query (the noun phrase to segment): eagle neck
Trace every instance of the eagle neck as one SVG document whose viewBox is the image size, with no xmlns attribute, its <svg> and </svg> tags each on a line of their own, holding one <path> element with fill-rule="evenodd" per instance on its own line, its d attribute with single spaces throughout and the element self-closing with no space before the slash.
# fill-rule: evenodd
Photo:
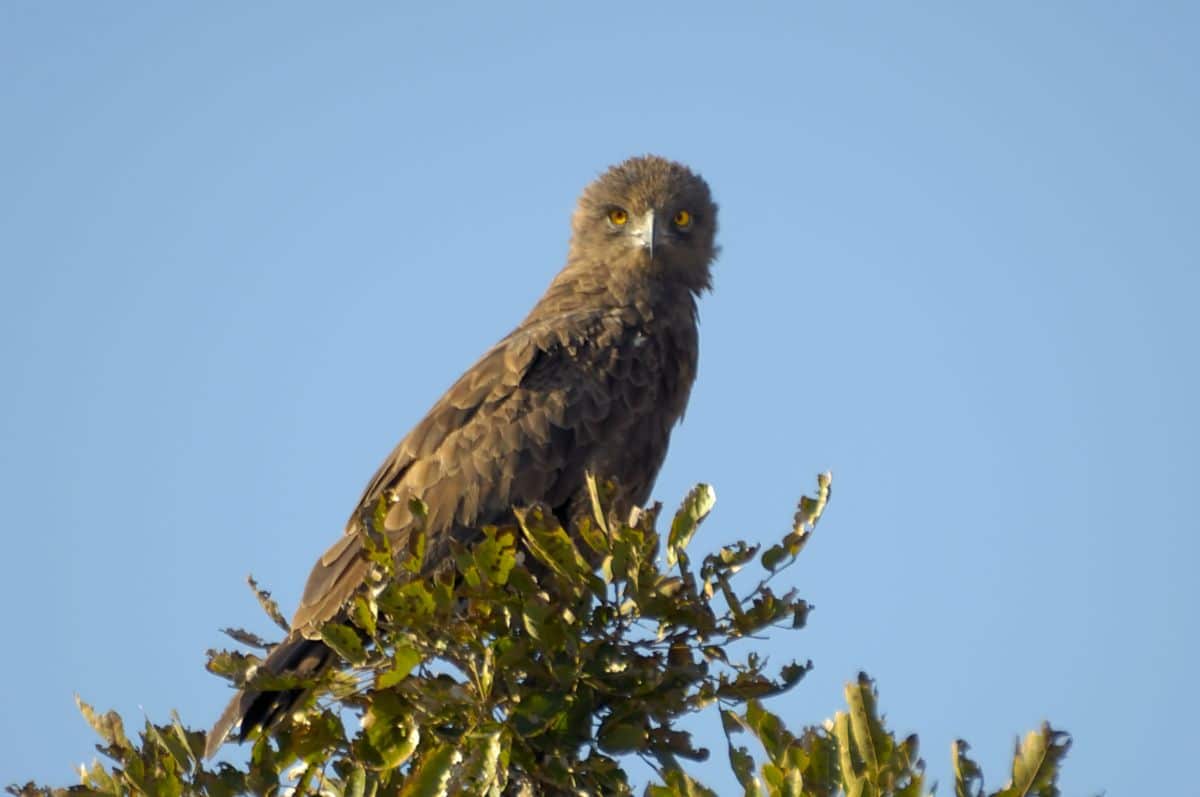
<svg viewBox="0 0 1200 797">
<path fill-rule="evenodd" d="M 689 287 L 676 281 L 649 276 L 643 271 L 576 261 L 570 263 L 555 277 L 535 309 L 538 314 L 556 314 L 587 310 L 631 309 L 645 322 L 660 322 L 669 319 L 695 326 L 698 313 L 696 292 Z"/>
</svg>

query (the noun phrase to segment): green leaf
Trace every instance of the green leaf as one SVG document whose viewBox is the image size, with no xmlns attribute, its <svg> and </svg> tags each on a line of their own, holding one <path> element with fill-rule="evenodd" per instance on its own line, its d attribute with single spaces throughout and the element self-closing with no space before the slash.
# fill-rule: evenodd
<svg viewBox="0 0 1200 797">
<path fill-rule="evenodd" d="M 500 585 L 507 583 L 509 575 L 516 562 L 515 534 L 511 527 L 489 527 L 484 530 L 485 538 L 476 545 L 472 553 L 472 560 L 477 571 L 486 579 L 489 584 Z"/>
<path fill-rule="evenodd" d="M 399 683 L 409 676 L 414 668 L 422 662 L 423 658 L 420 652 L 408 642 L 401 640 L 396 643 L 393 654 L 392 663 L 392 668 L 379 674 L 376 679 L 376 689 L 387 689 Z"/>
<path fill-rule="evenodd" d="M 735 746 L 731 743 L 728 748 L 728 755 L 733 772 L 739 783 L 743 787 L 745 795 L 757 795 L 761 793 L 754 771 L 754 760 L 746 747 Z"/>
<path fill-rule="evenodd" d="M 614 491 L 611 483 L 607 482 L 603 485 L 599 484 L 594 474 L 589 472 L 584 475 L 589 496 L 593 519 L 596 529 L 605 536 L 609 536 L 609 527 L 607 522 L 605 506 L 610 501 Z"/>
<path fill-rule="evenodd" d="M 413 519 L 413 527 L 403 539 L 400 551 L 395 552 L 396 560 L 402 570 L 413 575 L 421 574 L 425 566 L 425 555 L 427 547 L 426 527 L 428 516 L 428 510 L 424 502 L 417 498 L 411 498 L 408 502 L 408 507 Z M 386 540 L 388 535 L 383 535 Z"/>
<path fill-rule="evenodd" d="M 352 664 L 358 665 L 364 663 L 366 659 L 366 652 L 358 632 L 349 626 L 338 623 L 326 623 L 321 630 L 322 639 L 341 657 Z"/>
<path fill-rule="evenodd" d="M 980 768 L 967 754 L 970 746 L 964 741 L 960 739 L 952 743 L 951 749 L 952 763 L 955 781 L 955 797 L 981 797 L 983 789 L 983 780 Z"/>
<path fill-rule="evenodd" d="M 188 752 L 191 761 L 196 762 L 203 750 L 204 744 L 201 734 L 194 732 L 190 733 L 185 729 L 177 712 L 172 709 L 171 714 L 171 722 L 169 734 L 175 738 Z"/>
<path fill-rule="evenodd" d="M 361 765 L 356 765 L 347 779 L 343 795 L 343 797 L 364 797 L 366 786 L 366 769 Z"/>
<path fill-rule="evenodd" d="M 627 582 L 637 588 L 639 581 L 639 575 L 644 563 L 642 552 L 645 547 L 645 535 L 641 530 L 627 526 L 618 526 L 611 531 L 611 554 L 601 563 L 605 582 L 619 584 Z"/>
<path fill-rule="evenodd" d="M 711 485 L 702 483 L 696 485 L 687 495 L 673 518 L 668 537 L 666 560 L 669 567 L 674 566 L 679 560 L 680 553 L 686 548 L 700 525 L 710 512 L 715 504 L 715 492 Z"/>
<path fill-rule="evenodd" d="M 836 712 L 833 721 L 833 733 L 836 744 L 840 777 L 842 788 L 848 794 L 861 789 L 858 785 L 862 779 L 861 774 L 855 766 L 853 749 L 854 745 L 851 734 L 850 716 L 844 712 Z"/>
<path fill-rule="evenodd" d="M 776 688 L 775 684 L 768 678 L 755 671 L 748 670 L 737 674 L 731 681 L 723 673 L 715 694 L 722 699 L 741 702 L 770 695 Z"/>
<path fill-rule="evenodd" d="M 191 769 L 195 759 L 185 741 L 183 744 L 171 731 L 170 726 L 157 727 L 147 720 L 143 732 L 147 740 L 152 742 L 160 749 L 166 752 L 177 766 L 179 771 L 187 772 Z"/>
<path fill-rule="evenodd" d="M 391 692 L 377 692 L 363 719 L 363 729 L 354 743 L 353 748 L 359 761 L 375 771 L 390 771 L 404 764 L 416 750 L 421 738 L 421 731 L 409 705 Z"/>
<path fill-rule="evenodd" d="M 793 519 L 793 533 L 800 533 L 815 526 L 825 509 L 831 494 L 832 473 L 827 471 L 818 475 L 818 485 L 817 496 L 813 498 L 802 496 Z"/>
<path fill-rule="evenodd" d="M 609 544 L 607 533 L 597 528 L 593 520 L 588 517 L 583 517 L 576 522 L 574 529 L 577 535 L 591 551 L 598 555 L 603 556 L 609 554 Z"/>
<path fill-rule="evenodd" d="M 512 745 L 501 725 L 490 725 L 488 730 L 475 732 L 469 735 L 465 745 L 466 755 L 461 765 L 454 774 L 453 793 L 475 795 L 500 795 L 506 779 L 506 773 L 502 768 L 506 758 L 505 751 Z"/>
<path fill-rule="evenodd" d="M 364 530 L 370 532 L 364 546 L 369 550 L 386 549 L 388 545 L 388 536 L 380 531 L 386 528 L 386 520 L 393 504 L 392 497 L 385 493 L 379 496 L 372 507 L 370 513 L 366 518 L 362 518 Z"/>
<path fill-rule="evenodd" d="M 352 603 L 351 618 L 356 627 L 366 633 L 368 637 L 374 638 L 376 634 L 377 614 L 377 606 L 374 601 L 369 601 L 364 595 L 357 595 Z"/>
<path fill-rule="evenodd" d="M 863 673 L 859 673 L 858 682 L 846 685 L 845 696 L 850 709 L 850 722 L 856 749 L 866 768 L 865 775 L 873 784 L 878 782 L 880 766 L 880 755 L 884 732 L 876 713 L 873 682 Z"/>
<path fill-rule="evenodd" d="M 540 642 L 545 647 L 556 648 L 562 645 L 565 639 L 566 629 L 560 618 L 558 608 L 542 601 L 532 601 L 525 606 L 521 616 L 524 629 L 532 638 Z"/>
<path fill-rule="evenodd" d="M 462 757 L 461 753 L 450 745 L 440 745 L 424 757 L 422 762 L 406 780 L 403 788 L 400 792 L 400 797 L 442 797 L 447 796 L 453 768 L 458 764 Z"/>
<path fill-rule="evenodd" d="M 111 711 L 99 714 L 76 694 L 75 699 L 78 709 L 93 729 L 105 742 L 108 746 L 123 751 L 129 751 L 133 749 L 125 733 L 122 718 L 115 712 Z"/>
<path fill-rule="evenodd" d="M 787 746 L 792 740 L 791 734 L 787 732 L 779 718 L 765 709 L 761 701 L 753 700 L 748 702 L 745 717 L 746 725 L 753 731 L 767 753 L 774 760 L 782 760 Z"/>
<path fill-rule="evenodd" d="M 1055 730 L 1045 722 L 1040 729 L 1029 732 L 1023 742 L 1018 742 L 1015 749 L 1011 779 L 1008 785 L 998 793 L 995 797 L 1058 797 L 1057 780 L 1058 770 L 1072 743 L 1070 735 L 1064 732 Z"/>
<path fill-rule="evenodd" d="M 735 574 L 758 553 L 759 547 L 750 545 L 743 541 L 739 541 L 734 544 L 722 547 L 716 553 L 706 556 L 701 568 L 701 577 L 707 580 L 719 580 L 723 577 Z"/>
<path fill-rule="evenodd" d="M 244 683 L 250 670 L 262 662 L 258 657 L 236 652 L 209 650 L 207 656 L 206 669 L 210 672 L 233 681 L 238 684 Z"/>
<path fill-rule="evenodd" d="M 310 713 L 304 722 L 296 723 L 291 729 L 288 745 L 281 745 L 281 753 L 298 758 L 311 764 L 315 763 L 319 764 L 327 751 L 344 747 L 346 743 L 344 729 L 339 718 L 331 712 L 324 711 L 317 713 Z"/>
<path fill-rule="evenodd" d="M 563 580 L 563 586 L 578 587 L 593 578 L 590 565 L 582 556 L 569 536 L 552 516 L 539 506 L 515 512 L 524 534 L 523 541 L 535 558 Z"/>
<path fill-rule="evenodd" d="M 543 691 L 523 697 L 511 714 L 513 729 L 518 737 L 530 738 L 544 735 L 569 723 L 567 697 L 560 692 Z"/>
<path fill-rule="evenodd" d="M 664 772 L 665 786 L 649 786 L 646 793 L 655 797 L 717 797 L 716 793 L 695 780 L 681 769 L 669 769 Z"/>
<path fill-rule="evenodd" d="M 788 557 L 789 553 L 787 549 L 781 544 L 777 544 L 764 551 L 760 560 L 763 567 L 769 571 L 774 571 L 784 559 Z"/>
<path fill-rule="evenodd" d="M 417 580 L 400 583 L 394 582 L 384 589 L 376 599 L 379 608 L 394 614 L 401 627 L 411 627 L 422 622 L 429 616 L 434 614 L 438 608 L 430 584 Z"/>
<path fill-rule="evenodd" d="M 606 752 L 617 755 L 641 751 L 647 748 L 648 737 L 644 718 L 623 718 L 615 722 L 607 721 L 601 724 L 597 737 L 600 748 Z"/>
</svg>

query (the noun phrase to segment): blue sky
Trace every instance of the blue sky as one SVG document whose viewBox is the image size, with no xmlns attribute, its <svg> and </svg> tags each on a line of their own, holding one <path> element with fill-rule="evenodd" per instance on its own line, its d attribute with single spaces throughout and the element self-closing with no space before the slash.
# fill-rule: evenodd
<svg viewBox="0 0 1200 797">
<path fill-rule="evenodd" d="M 898 732 L 919 731 L 931 775 L 948 785 L 950 740 L 968 738 L 996 788 L 1002 783 L 1013 738 L 1046 718 L 1074 733 L 1065 794 L 1177 792 L 1173 765 L 1194 755 L 1200 546 L 1192 503 L 1200 477 L 1196 306 L 1200 291 L 1200 87 L 1197 7 L 1186 3 L 928 4 L 633 5 L 391 4 L 7 4 L 0 7 L 0 362 L 0 498 L 5 508 L 7 654 L 1 660 L 0 781 L 72 782 L 71 765 L 93 758 L 93 736 L 73 707 L 74 692 L 137 723 L 178 709 L 190 725 L 208 726 L 229 694 L 201 665 L 224 625 L 266 629 L 242 579 L 251 571 L 291 610 L 311 562 L 336 535 L 375 466 L 462 369 L 521 318 L 563 261 L 573 199 L 595 173 L 630 155 L 652 151 L 689 163 L 707 177 L 722 208 L 716 291 L 703 301 L 701 374 L 655 493 L 671 507 L 696 480 L 715 483 L 719 504 L 698 546 L 780 535 L 818 470 L 834 470 L 834 503 L 791 579 L 816 606 L 807 630 L 772 640 L 774 657 L 812 657 L 817 669 L 773 706 L 793 725 L 823 720 L 841 705 L 841 685 L 864 668 L 879 680 L 883 707 Z M 719 756 L 718 720 L 709 716 L 696 729 Z M 715 786 L 730 787 L 720 762 L 705 769 Z"/>
</svg>

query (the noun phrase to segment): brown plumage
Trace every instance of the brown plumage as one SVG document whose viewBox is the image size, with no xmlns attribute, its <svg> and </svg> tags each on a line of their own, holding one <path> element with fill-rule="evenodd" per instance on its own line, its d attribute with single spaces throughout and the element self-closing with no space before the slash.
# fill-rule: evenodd
<svg viewBox="0 0 1200 797">
<path fill-rule="evenodd" d="M 646 502 L 666 453 L 670 431 L 682 416 L 696 372 L 698 349 L 696 300 L 710 285 L 710 266 L 715 256 L 716 208 L 705 182 L 685 166 L 648 155 L 612 167 L 584 190 L 574 214 L 567 263 L 523 322 L 468 370 L 394 449 L 367 486 L 340 539 L 315 563 L 286 639 L 271 651 L 262 666 L 274 674 L 314 675 L 333 662 L 333 652 L 319 640 L 321 625 L 334 618 L 344 619 L 344 606 L 366 580 L 367 566 L 357 532 L 362 510 L 386 495 L 395 501 L 383 528 L 398 550 L 412 526 L 408 498 L 420 497 L 428 507 L 426 563 L 431 568 L 446 558 L 450 540 L 471 541 L 481 525 L 507 521 L 513 507 L 542 502 L 567 524 L 589 508 L 584 475 L 589 472 L 617 481 L 620 509 Z M 236 723 L 241 741 L 257 727 L 268 727 L 286 714 L 302 695 L 300 690 L 265 692 L 243 690 L 236 695 L 209 735 L 205 755 L 212 755 Z"/>
</svg>

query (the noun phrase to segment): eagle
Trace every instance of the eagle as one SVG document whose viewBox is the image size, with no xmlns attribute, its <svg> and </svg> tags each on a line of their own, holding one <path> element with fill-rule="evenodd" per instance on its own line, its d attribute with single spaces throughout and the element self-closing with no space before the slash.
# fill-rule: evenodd
<svg viewBox="0 0 1200 797">
<path fill-rule="evenodd" d="M 615 483 L 614 509 L 622 512 L 646 502 L 666 454 L 671 431 L 683 415 L 698 368 L 698 298 L 711 287 L 711 267 L 716 256 L 717 208 L 706 182 L 687 166 L 656 156 L 633 157 L 608 169 L 584 189 L 574 212 L 566 263 L 523 321 L 466 371 L 391 452 L 368 483 L 340 538 L 315 562 L 286 638 L 271 650 L 259 667 L 274 675 L 313 676 L 335 663 L 335 652 L 321 640 L 321 626 L 332 620 L 348 621 L 348 606 L 371 571 L 359 525 L 382 498 L 389 507 L 380 530 L 399 551 L 416 524 L 409 499 L 425 503 L 426 569 L 429 573 L 449 557 L 452 541 L 467 543 L 479 538 L 481 526 L 511 522 L 514 508 L 539 504 L 549 508 L 567 529 L 589 512 L 588 473 Z M 261 690 L 250 683 L 237 693 L 207 736 L 206 757 L 211 757 L 236 726 L 239 741 L 282 720 L 304 695 L 304 689 Z"/>
</svg>

